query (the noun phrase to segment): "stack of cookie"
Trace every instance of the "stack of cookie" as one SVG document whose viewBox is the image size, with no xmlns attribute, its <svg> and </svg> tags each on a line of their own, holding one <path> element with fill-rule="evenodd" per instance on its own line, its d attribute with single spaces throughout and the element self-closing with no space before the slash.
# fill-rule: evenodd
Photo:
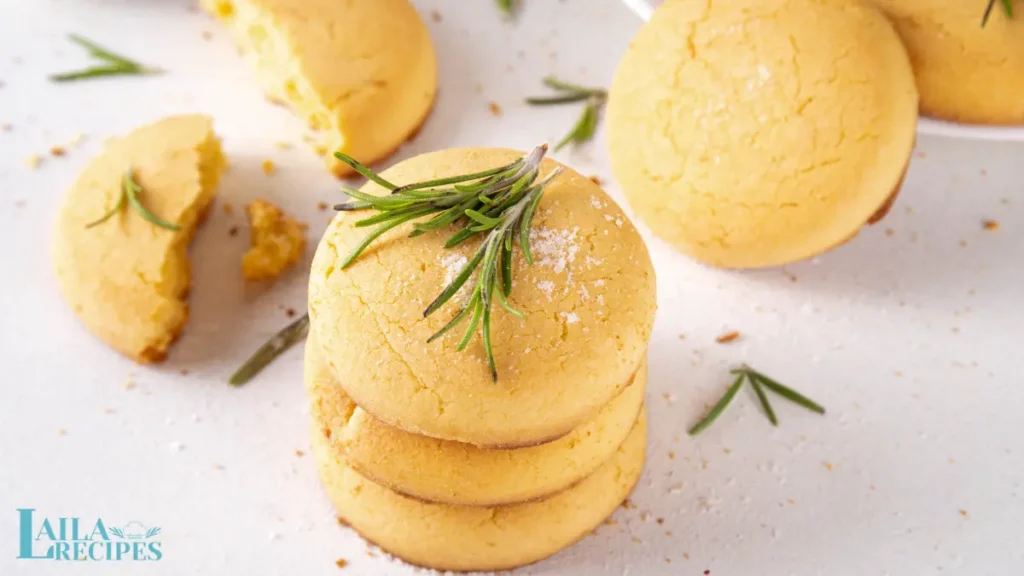
<svg viewBox="0 0 1024 576">
<path fill-rule="evenodd" d="M 313 262 L 309 293 L 310 333 L 306 350 L 305 379 L 312 406 L 313 447 L 322 481 L 342 520 L 385 550 L 416 565 L 453 570 L 505 569 L 533 562 L 565 548 L 599 525 L 629 494 L 642 471 L 646 433 L 644 412 L 645 356 L 656 306 L 654 273 L 644 242 L 621 210 L 594 182 L 568 169 L 548 186 L 530 232 L 533 266 L 516 255 L 510 303 L 526 315 L 521 319 L 496 307 L 489 326 L 499 379 L 494 383 L 478 336 L 464 352 L 455 348 L 461 333 L 426 343 L 459 310 L 460 293 L 441 312 L 424 318 L 423 309 L 461 269 L 478 244 L 444 249 L 445 233 L 432 233 L 408 238 L 409 227 L 388 232 L 344 271 L 340 262 L 366 235 L 353 224 L 365 215 L 340 213 L 326 231 Z M 396 165 L 381 176 L 399 185 L 482 171 L 511 162 L 521 154 L 502 149 L 460 149 L 426 154 Z M 546 159 L 541 176 L 559 165 Z M 381 189 L 371 182 L 363 190 L 380 195 Z"/>
</svg>

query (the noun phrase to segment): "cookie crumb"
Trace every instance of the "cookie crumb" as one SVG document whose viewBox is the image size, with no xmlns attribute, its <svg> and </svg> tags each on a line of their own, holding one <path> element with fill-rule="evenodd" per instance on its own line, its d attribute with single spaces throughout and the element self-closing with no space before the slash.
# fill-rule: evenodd
<svg viewBox="0 0 1024 576">
<path fill-rule="evenodd" d="M 274 145 L 277 149 L 287 150 L 292 148 L 292 144 L 290 142 L 282 141 L 276 141 L 275 140 Z"/>
<path fill-rule="evenodd" d="M 250 226 L 250 248 L 242 258 L 242 276 L 248 280 L 267 280 L 275 278 L 287 268 L 297 263 L 301 257 L 306 245 L 305 232 L 307 225 L 293 218 L 273 204 L 264 200 L 257 200 L 247 206 L 247 210 Z"/>
<path fill-rule="evenodd" d="M 319 201 L 317 204 L 317 209 L 320 211 L 326 211 L 329 207 L 328 203 L 323 201 Z"/>
<path fill-rule="evenodd" d="M 494 101 L 490 101 L 488 105 L 490 112 L 492 116 L 498 117 L 502 116 L 502 110 L 500 106 Z"/>
<path fill-rule="evenodd" d="M 67 436 L 68 433 L 66 429 L 61 428 L 56 432 L 61 436 Z"/>
<path fill-rule="evenodd" d="M 214 469 L 220 471 L 226 470 L 224 469 L 226 468 L 222 465 L 218 463 L 215 463 L 213 466 Z"/>
<path fill-rule="evenodd" d="M 669 451 L 668 454 L 668 458 L 670 459 L 674 459 L 675 457 L 676 456 L 674 451 Z"/>
<path fill-rule="evenodd" d="M 31 169 L 35 169 L 39 167 L 43 160 L 41 156 L 36 153 L 34 153 L 25 159 L 25 165 Z"/>
<path fill-rule="evenodd" d="M 79 132 L 74 134 L 70 141 L 69 140 L 69 145 L 73 147 L 77 147 L 81 145 L 87 138 L 85 134 Z"/>
<path fill-rule="evenodd" d="M 349 526 L 349 523 L 345 519 L 340 516 L 337 516 L 336 519 L 337 524 L 343 526 Z"/>
<path fill-rule="evenodd" d="M 9 132 L 13 130 L 13 125 L 12 125 L 8 123 L 3 123 L 5 124 L 0 125 L 0 129 L 4 132 Z"/>
<path fill-rule="evenodd" d="M 656 519 L 656 523 L 660 525 L 661 525 L 664 523 L 665 519 L 661 517 L 657 518 Z"/>
<path fill-rule="evenodd" d="M 269 175 L 275 173 L 276 167 L 273 161 L 269 159 L 264 159 L 261 165 L 262 169 L 265 175 Z"/>
<path fill-rule="evenodd" d="M 125 390 L 131 390 L 135 388 L 137 384 L 133 381 L 129 380 L 130 381 L 127 381 L 122 385 Z"/>
<path fill-rule="evenodd" d="M 237 236 L 237 235 L 239 231 L 239 227 L 237 226 L 232 226 L 229 230 L 229 236 L 233 237 Z"/>
<path fill-rule="evenodd" d="M 999 229 L 1000 225 L 998 221 L 989 219 L 983 221 L 982 226 L 985 231 L 995 231 Z"/>
<path fill-rule="evenodd" d="M 207 30 L 203 30 L 201 33 L 201 37 L 205 40 L 209 41 L 213 38 L 213 34 L 211 31 Z"/>
<path fill-rule="evenodd" d="M 716 337 L 715 341 L 720 344 L 724 344 L 733 342 L 740 338 L 741 335 L 739 331 L 732 331 L 720 335 Z"/>
<path fill-rule="evenodd" d="M 831 471 L 834 469 L 834 465 L 833 464 L 829 462 L 825 462 L 824 465 L 826 469 L 826 470 Z"/>
<path fill-rule="evenodd" d="M 286 317 L 291 318 L 295 317 L 297 311 L 293 308 L 287 308 L 285 311 Z"/>
<path fill-rule="evenodd" d="M 228 215 L 233 214 L 234 209 L 233 205 L 229 203 L 225 203 L 223 206 L 223 212 Z"/>
<path fill-rule="evenodd" d="M 57 157 L 62 157 L 66 155 L 67 151 L 63 146 L 58 145 L 54 145 L 50 148 L 49 152 L 52 156 Z"/>
<path fill-rule="evenodd" d="M 187 368 L 183 368 L 179 370 L 179 374 L 183 376 L 187 376 L 189 374 L 189 370 Z"/>
<path fill-rule="evenodd" d="M 345 559 L 341 558 L 338 558 L 335 563 L 338 568 L 344 568 L 346 567 L 348 563 Z"/>
<path fill-rule="evenodd" d="M 960 511 L 959 509 L 959 513 L 962 517 L 966 517 L 968 516 L 968 512 L 966 510 L 962 509 Z"/>
<path fill-rule="evenodd" d="M 295 451 L 295 455 L 298 457 L 303 457 L 305 454 L 305 452 L 301 450 L 296 449 Z"/>
<path fill-rule="evenodd" d="M 438 23 L 442 22 L 443 21 L 443 17 L 441 13 L 440 12 L 436 10 L 432 10 L 430 13 L 431 18 L 433 22 Z"/>
</svg>

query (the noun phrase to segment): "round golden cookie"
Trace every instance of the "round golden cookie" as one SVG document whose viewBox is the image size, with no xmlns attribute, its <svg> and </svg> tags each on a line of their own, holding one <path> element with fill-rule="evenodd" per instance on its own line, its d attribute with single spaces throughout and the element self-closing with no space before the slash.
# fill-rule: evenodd
<svg viewBox="0 0 1024 576">
<path fill-rule="evenodd" d="M 633 207 L 655 233 L 691 257 L 715 266 L 745 268 L 779 265 L 813 256 L 852 238 L 866 222 L 882 215 L 899 186 L 914 143 L 918 101 L 908 57 L 892 27 L 880 12 L 855 0 L 742 0 L 708 3 L 703 0 L 668 0 L 638 34 L 619 65 L 611 88 L 607 112 L 609 149 L 612 169 Z"/>
<path fill-rule="evenodd" d="M 410 224 L 394 229 L 375 242 L 348 269 L 340 269 L 343 260 L 370 230 L 353 225 L 367 213 L 343 212 L 336 216 L 321 239 L 312 266 L 309 290 L 310 329 L 320 347 L 318 353 L 352 401 L 376 418 L 409 432 L 488 447 L 523 447 L 555 440 L 589 420 L 630 382 L 646 351 L 656 305 L 654 271 L 644 242 L 618 206 L 591 180 L 568 169 L 550 184 L 539 206 L 531 232 L 534 265 L 528 266 L 517 248 L 515 253 L 511 304 L 526 314 L 522 321 L 495 304 L 492 316 L 492 345 L 499 379 L 493 382 L 478 333 L 465 351 L 455 349 L 466 324 L 430 344 L 426 341 L 458 312 L 461 294 L 425 320 L 422 313 L 478 246 L 479 237 L 447 251 L 442 245 L 456 228 L 409 238 Z M 507 149 L 452 149 L 421 155 L 394 166 L 381 175 L 399 185 L 500 167 L 523 155 Z M 559 164 L 551 160 L 543 161 L 541 178 Z M 363 190 L 382 194 L 380 186 L 370 183 Z"/>
<path fill-rule="evenodd" d="M 408 0 L 203 0 L 201 5 L 230 28 L 242 50 L 248 53 L 254 65 L 258 81 L 270 99 L 287 105 L 308 124 L 314 148 L 336 175 L 351 174 L 351 168 L 332 157 L 339 150 L 368 165 L 386 158 L 417 131 L 431 109 L 437 89 L 437 65 L 434 46 L 422 18 Z"/>
<path fill-rule="evenodd" d="M 306 344 L 305 381 L 313 410 L 335 448 L 359 474 L 394 491 L 425 501 L 468 506 L 493 506 L 536 500 L 564 490 L 590 475 L 613 455 L 631 430 L 643 405 L 646 382 L 646 363 L 642 364 L 632 383 L 620 394 L 599 411 L 595 418 L 554 442 L 533 447 L 510 450 L 489 450 L 462 443 L 440 440 L 409 433 L 380 422 L 355 405 L 344 393 L 319 359 L 314 339 L 311 335 Z"/>
<path fill-rule="evenodd" d="M 312 435 L 312 450 L 321 480 L 341 520 L 347 523 L 358 533 L 387 552 L 412 564 L 442 570 L 470 571 L 501 570 L 536 562 L 569 546 L 595 528 L 620 505 L 633 489 L 643 469 L 646 435 L 646 420 L 643 413 L 630 434 L 611 459 L 577 485 L 545 500 L 501 507 L 470 507 L 425 503 L 399 494 L 365 479 L 354 470 L 334 451 L 316 423 Z"/>
<path fill-rule="evenodd" d="M 187 296 L 191 281 L 187 250 L 196 228 L 213 198 L 216 185 L 225 163 L 210 117 L 199 115 L 172 116 L 139 128 L 124 137 L 110 141 L 103 152 L 85 167 L 66 195 L 58 217 L 51 253 L 61 293 L 87 329 L 113 348 L 141 363 L 164 360 L 167 349 L 185 327 L 188 316 Z M 138 201 L 156 217 L 180 227 L 178 232 L 155 226 L 124 201 L 119 211 L 102 223 L 95 223 L 118 203 L 123 194 L 122 179 L 129 168 L 142 191 Z"/>
<path fill-rule="evenodd" d="M 1024 21 L 1019 13 L 1007 18 L 1001 1 L 997 1 L 984 27 L 980 24 L 988 0 L 964 1 L 938 0 L 872 0 L 889 15 L 910 56 L 920 94 L 921 114 L 968 123 L 995 124 L 1024 124 L 1024 35 Z M 1024 6 L 1017 5 L 1018 13 Z"/>
</svg>

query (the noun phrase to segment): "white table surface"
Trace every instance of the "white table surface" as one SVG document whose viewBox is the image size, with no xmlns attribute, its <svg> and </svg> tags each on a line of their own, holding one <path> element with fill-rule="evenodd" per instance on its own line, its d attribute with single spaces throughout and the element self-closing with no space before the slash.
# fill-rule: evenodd
<svg viewBox="0 0 1024 576">
<path fill-rule="evenodd" d="M 243 286 L 237 267 L 247 242 L 241 206 L 257 197 L 271 198 L 310 223 L 311 251 L 328 218 L 315 204 L 340 199 L 336 183 L 300 141 L 300 122 L 263 99 L 225 32 L 183 0 L 1 0 L 0 16 L 0 121 L 13 127 L 0 135 L 0 240 L 4 265 L 0 325 L 0 574 L 316 575 L 417 573 L 390 559 L 338 525 L 306 455 L 308 414 L 300 380 L 301 350 L 293 350 L 247 387 L 235 390 L 223 382 L 235 366 L 287 320 L 283 308 L 304 306 L 305 276 L 298 270 L 269 287 Z M 1005 575 L 1024 573 L 1024 371 L 1020 367 L 1024 320 L 1024 197 L 1021 192 L 1022 145 L 920 138 L 903 191 L 888 219 L 828 255 L 776 270 L 738 274 L 691 263 L 645 232 L 657 270 L 660 308 L 651 347 L 649 462 L 629 508 L 571 550 L 517 573 L 543 574 L 884 575 L 952 574 Z M 100 149 L 101 140 L 166 114 L 188 111 L 211 113 L 232 162 L 217 203 L 237 206 L 232 216 L 217 207 L 195 240 L 192 321 L 165 365 L 144 369 L 118 356 L 82 329 L 57 293 L 49 262 L 49 239 L 59 201 L 78 170 Z M 442 85 L 436 109 L 420 135 L 395 158 L 455 145 L 529 146 L 559 137 L 576 118 L 577 108 L 528 109 L 521 102 L 548 72 L 582 83 L 606 84 L 640 20 L 615 0 L 528 1 L 518 24 L 502 23 L 489 2 L 417 0 L 424 12 L 439 10 L 442 22 L 427 18 L 440 54 Z M 39 514 L 141 521 L 163 527 L 164 560 L 148 564 L 17 561 L 17 508 L 36 508 Z M 746 361 L 827 405 L 824 418 L 776 400 L 781 426 L 772 430 L 746 391 L 714 427 L 693 440 L 685 432 L 728 385 L 727 367 Z M 170 70 L 166 76 L 53 85 L 44 76 L 84 64 L 80 52 L 62 38 L 73 30 L 125 54 Z M 601 138 L 588 146 L 556 156 L 584 173 L 611 179 Z M 86 141 L 31 171 L 23 160 L 81 132 Z M 742 339 L 724 346 L 713 340 L 727 330 L 741 330 Z M 277 162 L 279 173 L 268 177 L 258 167 L 265 157 Z M 999 220 L 999 231 L 982 230 L 984 219 Z M 502 117 L 490 115 L 489 100 L 502 106 Z M 274 148 L 278 140 L 297 143 L 291 151 Z"/>
</svg>

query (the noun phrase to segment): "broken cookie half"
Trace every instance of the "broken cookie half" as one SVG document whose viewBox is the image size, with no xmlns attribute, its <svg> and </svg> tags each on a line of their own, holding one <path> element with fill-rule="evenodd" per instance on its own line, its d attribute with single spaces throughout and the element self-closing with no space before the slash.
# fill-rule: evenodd
<svg viewBox="0 0 1024 576">
<path fill-rule="evenodd" d="M 304 120 L 314 136 L 309 141 L 334 174 L 344 177 L 353 170 L 333 157 L 335 151 L 343 152 L 368 165 L 386 158 L 417 131 L 431 109 L 437 88 L 437 65 L 434 47 L 424 22 L 409 0 L 200 0 L 201 6 L 229 27 L 242 51 L 252 60 L 259 83 L 270 99 L 285 104 Z"/>
<path fill-rule="evenodd" d="M 141 364 L 164 360 L 168 348 L 179 335 L 188 320 L 187 296 L 192 280 L 187 250 L 196 229 L 211 202 L 225 162 L 209 116 L 183 115 L 166 118 L 139 128 L 124 137 L 112 140 L 103 152 L 88 164 L 69 190 L 58 218 L 53 247 L 53 259 L 61 293 L 88 330 L 112 347 Z"/>
</svg>

